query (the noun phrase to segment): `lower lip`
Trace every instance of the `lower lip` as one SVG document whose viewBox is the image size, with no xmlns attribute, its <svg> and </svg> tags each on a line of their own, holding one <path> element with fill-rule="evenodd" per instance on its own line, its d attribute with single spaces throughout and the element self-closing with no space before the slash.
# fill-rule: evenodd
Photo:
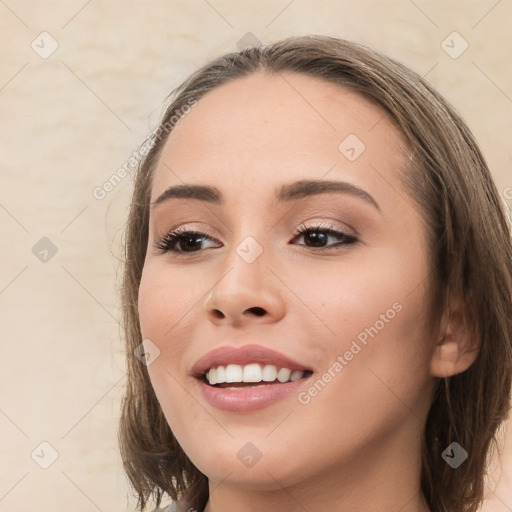
<svg viewBox="0 0 512 512">
<path fill-rule="evenodd" d="M 200 389 L 200 391 L 207 402 L 214 407 L 221 410 L 231 412 L 249 412 L 263 409 L 296 393 L 298 389 L 302 386 L 310 379 L 311 375 L 292 382 L 273 384 L 257 385 L 260 387 L 247 387 L 236 389 L 219 388 L 211 386 L 200 380 L 196 379 Z"/>
</svg>

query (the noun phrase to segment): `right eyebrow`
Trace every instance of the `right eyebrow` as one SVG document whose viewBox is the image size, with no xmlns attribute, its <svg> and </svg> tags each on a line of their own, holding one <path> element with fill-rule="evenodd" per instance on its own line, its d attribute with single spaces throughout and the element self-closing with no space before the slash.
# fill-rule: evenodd
<svg viewBox="0 0 512 512">
<path fill-rule="evenodd" d="M 168 188 L 154 201 L 151 204 L 151 208 L 168 201 L 172 199 L 193 199 L 208 202 L 215 204 L 220 204 L 224 201 L 221 192 L 215 187 L 203 185 L 176 185 Z"/>
</svg>

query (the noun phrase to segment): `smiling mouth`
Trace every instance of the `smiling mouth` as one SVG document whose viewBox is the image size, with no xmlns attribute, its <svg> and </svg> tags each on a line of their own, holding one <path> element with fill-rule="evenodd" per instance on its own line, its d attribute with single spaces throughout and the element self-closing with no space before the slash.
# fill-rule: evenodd
<svg viewBox="0 0 512 512">
<path fill-rule="evenodd" d="M 212 387 L 231 389 L 236 389 L 248 387 L 258 387 L 270 385 L 283 384 L 307 378 L 313 373 L 308 370 L 295 370 L 283 367 L 278 367 L 274 365 L 266 365 L 255 363 L 245 365 L 231 364 L 208 369 L 203 375 L 203 381 L 207 384 Z"/>
</svg>

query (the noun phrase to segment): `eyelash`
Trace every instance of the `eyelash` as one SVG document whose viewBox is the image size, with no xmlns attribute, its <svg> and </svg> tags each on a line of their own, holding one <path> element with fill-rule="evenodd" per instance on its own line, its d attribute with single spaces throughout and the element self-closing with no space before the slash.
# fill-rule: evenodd
<svg viewBox="0 0 512 512">
<path fill-rule="evenodd" d="M 294 239 L 312 232 L 321 232 L 334 237 L 341 239 L 341 241 L 325 247 L 308 247 L 316 251 L 326 251 L 331 249 L 336 246 L 346 246 L 351 245 L 357 242 L 357 238 L 340 230 L 332 228 L 329 224 L 320 223 L 309 227 L 302 225 L 294 231 Z M 200 251 L 184 251 L 176 249 L 176 245 L 184 238 L 192 236 L 201 237 L 203 240 L 214 241 L 214 239 L 204 233 L 193 230 L 189 230 L 182 228 L 178 228 L 164 236 L 156 245 L 156 249 L 164 253 L 185 254 L 202 252 Z"/>
</svg>

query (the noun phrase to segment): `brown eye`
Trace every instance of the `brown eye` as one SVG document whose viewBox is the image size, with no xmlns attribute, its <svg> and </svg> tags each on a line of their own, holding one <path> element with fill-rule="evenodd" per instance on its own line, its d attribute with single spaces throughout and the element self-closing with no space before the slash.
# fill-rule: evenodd
<svg viewBox="0 0 512 512">
<path fill-rule="evenodd" d="M 309 247 L 320 249 L 328 249 L 335 246 L 343 246 L 352 244 L 358 241 L 356 238 L 341 231 L 329 227 L 319 226 L 302 227 L 297 230 L 295 234 L 295 238 L 303 237 L 305 243 L 300 245 L 305 245 Z M 330 238 L 337 240 L 337 242 L 328 244 Z"/>
<path fill-rule="evenodd" d="M 156 246 L 157 249 L 164 253 L 187 253 L 198 252 L 202 250 L 202 242 L 207 241 L 213 242 L 214 240 L 206 234 L 195 231 L 185 230 L 176 230 L 167 234 Z"/>
</svg>

